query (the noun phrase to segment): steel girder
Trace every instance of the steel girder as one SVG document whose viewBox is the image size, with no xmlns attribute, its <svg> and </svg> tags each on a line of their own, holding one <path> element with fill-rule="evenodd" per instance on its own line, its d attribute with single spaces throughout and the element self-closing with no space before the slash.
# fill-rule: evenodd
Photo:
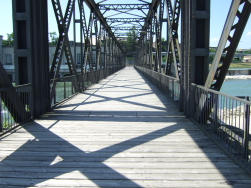
<svg viewBox="0 0 251 188">
<path fill-rule="evenodd" d="M 182 56 L 181 71 L 180 79 L 181 89 L 180 106 L 180 110 L 183 110 L 188 117 L 191 112 L 190 106 L 191 100 L 191 84 L 195 83 L 202 86 L 205 82 L 208 71 L 209 45 L 210 16 L 210 0 L 199 0 L 201 1 L 193 0 L 188 1 L 182 0 L 181 2 L 182 10 L 182 19 L 181 26 L 182 24 L 181 33 L 182 33 L 181 40 L 181 51 Z"/>
<path fill-rule="evenodd" d="M 157 72 L 161 73 L 162 57 L 162 27 L 164 11 L 164 2 L 165 1 L 161 0 L 160 4 L 157 10 L 156 9 L 155 19 L 154 17 L 156 28 L 155 26 L 156 42 L 156 46 L 155 63 L 155 71 L 159 71 Z"/>
<path fill-rule="evenodd" d="M 99 9 L 102 10 L 107 10 L 105 11 L 110 10 L 132 10 L 136 9 L 138 10 L 149 9 L 149 4 L 99 4 Z"/>
<path fill-rule="evenodd" d="M 55 90 L 57 81 L 55 80 L 58 76 L 60 68 L 63 55 L 63 51 L 64 52 L 67 60 L 67 64 L 71 75 L 76 75 L 76 69 L 70 47 L 68 36 L 68 31 L 70 26 L 73 10 L 75 6 L 75 0 L 69 0 L 67 6 L 64 17 L 63 15 L 60 3 L 60 0 L 52 0 L 52 3 L 57 22 L 59 31 L 59 38 L 57 44 L 55 53 L 53 59 L 50 72 L 50 78 L 53 79 L 51 89 L 51 100 L 53 100 L 55 94 Z M 74 87 L 77 92 L 79 90 L 78 85 L 76 79 L 74 82 Z"/>
<path fill-rule="evenodd" d="M 46 112 L 50 110 L 51 106 L 50 101 L 50 90 L 49 71 L 49 67 L 48 24 L 47 1 L 38 1 L 28 0 L 24 1 L 16 0 L 12 0 L 13 8 L 13 18 L 14 46 L 14 50 L 15 54 L 14 58 L 15 66 L 15 77 L 16 85 L 20 85 L 30 83 L 32 83 L 31 104 L 23 104 L 28 106 L 32 109 L 31 114 L 35 118 L 40 116 Z M 13 104 L 14 104 L 17 99 L 11 98 Z"/>
<path fill-rule="evenodd" d="M 246 0 L 233 0 L 231 5 L 225 25 L 222 34 L 215 56 L 205 84 L 204 86 L 218 91 L 220 90 L 223 83 L 228 70 L 239 42 L 242 34 L 244 30 L 250 14 L 251 12 L 251 3 Z M 204 124 L 205 124 L 208 119 L 212 109 L 212 105 L 209 105 L 217 101 L 213 95 L 207 96 L 202 95 L 199 102 L 201 107 L 196 109 L 196 116 L 197 120 Z M 226 52 L 226 56 L 221 56 Z M 222 62 L 222 65 L 219 63 Z M 237 22 L 233 21 L 237 20 Z M 205 101 L 204 103 L 201 101 Z M 229 44 L 226 43 L 229 42 Z"/>
<path fill-rule="evenodd" d="M 84 40 L 88 39 L 88 28 L 86 20 L 85 12 L 83 2 L 83 0 L 78 0 L 78 4 L 80 15 L 80 21 L 79 19 L 80 26 L 81 40 L 80 38 L 81 46 L 81 53 L 80 51 L 81 59 L 81 64 L 80 69 L 81 67 L 81 73 L 83 74 L 86 68 L 87 53 L 86 52 L 86 45 L 87 45 L 85 41 L 85 45 L 83 48 L 83 37 L 84 39 Z M 77 22 L 75 19 L 75 23 Z"/>
<path fill-rule="evenodd" d="M 167 60 L 166 64 L 165 73 L 167 75 L 173 75 L 177 78 L 181 77 L 180 76 L 180 49 L 178 35 L 178 26 L 180 14 L 180 0 L 175 0 L 174 5 L 174 12 L 172 6 L 172 5 L 170 0 L 166 0 L 165 2 L 167 11 L 168 23 L 168 28 L 170 28 L 168 34 L 169 34 L 168 39 L 167 56 Z M 172 66 L 173 63 L 174 65 L 174 73 L 171 72 Z"/>
<path fill-rule="evenodd" d="M 133 29 L 138 30 L 138 31 L 142 29 L 142 27 L 134 27 L 136 28 L 131 27 L 127 26 L 129 27 L 112 27 L 110 28 L 114 31 L 121 30 L 125 31 L 129 31 Z"/>
<path fill-rule="evenodd" d="M 79 20 L 75 20 L 75 23 L 80 23 L 81 31 L 82 35 L 81 36 L 81 47 L 83 42 L 82 42 L 84 37 L 84 47 L 82 47 L 81 54 L 82 59 L 81 60 L 81 72 L 84 73 L 88 71 L 94 71 L 99 69 L 104 68 L 108 65 L 108 56 L 111 55 L 107 52 L 108 48 L 108 41 L 113 40 L 120 50 L 120 53 L 123 53 L 123 50 L 111 29 L 108 25 L 105 19 L 99 9 L 97 7 L 99 6 L 92 0 L 78 0 L 79 10 L 81 15 Z M 89 20 L 87 20 L 85 15 L 84 4 L 88 6 L 90 10 Z M 102 56 L 105 63 L 101 64 Z M 96 60 L 94 63 L 94 55 Z"/>
<path fill-rule="evenodd" d="M 106 30 L 108 34 L 114 41 L 118 47 L 119 49 L 120 47 L 121 52 L 124 53 L 122 48 L 120 44 L 114 35 L 111 29 L 103 15 L 99 9 L 98 5 L 96 4 L 94 0 L 85 0 L 84 2 L 87 4 L 91 11 L 92 9 L 93 11 L 93 12 L 96 16 L 100 22 L 103 26 L 105 30 Z"/>
<path fill-rule="evenodd" d="M 125 23 L 130 23 L 137 22 L 135 23 L 145 22 L 145 18 L 106 18 L 106 21 L 111 24 L 114 23 L 120 22 Z"/>
<path fill-rule="evenodd" d="M 179 74 L 180 68 L 180 51 L 178 37 L 178 26 L 180 11 L 180 0 L 176 0 L 174 6 L 174 13 L 172 7 L 171 0 L 159 0 L 157 1 L 153 1 L 150 7 L 151 8 L 148 13 L 145 24 L 142 28 L 142 33 L 139 40 L 143 40 L 144 45 L 142 45 L 140 41 L 138 45 L 141 45 L 140 49 L 145 51 L 137 54 L 143 54 L 144 58 L 137 57 L 141 60 L 141 59 L 147 62 L 144 65 L 149 68 L 152 69 L 153 54 L 152 45 L 155 41 L 155 48 L 154 71 L 162 72 L 162 46 L 167 44 L 167 63 L 165 69 L 165 73 L 169 75 L 175 75 L 175 77 L 179 77 L 180 73 Z M 162 27 L 165 22 L 167 22 L 167 30 L 166 37 L 169 43 L 165 44 L 162 44 Z M 164 14 L 165 10 L 167 13 L 167 18 L 164 18 Z M 172 66 L 174 69 L 173 74 L 171 71 Z M 146 34 L 146 41 L 145 36 L 144 31 Z"/>
<path fill-rule="evenodd" d="M 5 106 L 6 106 L 8 110 L 11 114 L 16 123 L 23 122 L 29 118 L 29 114 L 27 113 L 25 109 L 25 105 L 18 95 L 18 94 L 14 88 L 12 82 L 10 80 L 1 62 L 0 63 L 0 89 L 3 88 L 9 88 L 6 92 L 1 92 L 0 98 L 1 96 L 1 102 L 2 100 Z M 2 132 L 2 127 L 0 123 L 0 132 Z M 0 122 L 2 117 L 0 115 Z M 13 88 L 14 89 L 10 89 L 11 88 Z"/>
<path fill-rule="evenodd" d="M 149 55 L 148 60 L 149 58 L 149 68 L 152 68 L 153 56 L 153 49 L 154 40 L 155 38 L 155 56 L 153 68 L 154 71 L 161 72 L 161 58 L 162 60 L 161 51 L 161 37 L 162 31 L 163 11 L 163 1 L 161 0 L 155 0 L 157 1 L 153 1 L 151 5 L 147 16 L 145 19 L 146 20 L 143 26 L 142 27 L 142 31 L 143 31 L 140 36 L 138 43 L 137 60 L 138 65 L 143 66 L 144 64 L 147 68 L 147 64 L 143 61 L 145 55 L 147 59 L 147 54 Z M 148 48 L 143 48 L 143 46 L 148 46 Z M 150 36 L 149 37 L 148 32 L 150 32 Z M 145 37 L 148 35 L 147 39 Z M 146 43 L 148 44 L 143 44 Z"/>
<path fill-rule="evenodd" d="M 160 0 L 153 0 L 151 4 L 149 5 L 149 9 L 148 13 L 145 18 L 145 22 L 142 26 L 141 34 L 139 38 L 138 44 L 142 46 L 142 42 L 145 38 L 145 34 L 146 36 L 145 45 L 146 47 L 144 48 L 145 52 L 144 53 L 140 52 L 141 47 L 138 46 L 138 50 L 135 57 L 136 57 L 137 61 L 137 65 L 143 64 L 145 63 L 141 62 L 142 58 L 138 55 L 141 54 L 145 54 L 146 60 L 147 58 L 145 65 L 148 68 L 152 69 L 154 68 L 156 70 L 158 66 L 155 63 L 153 67 L 153 43 L 154 37 L 152 37 L 156 34 L 155 25 L 156 21 L 156 17 L 157 9 L 160 3 Z"/>
<path fill-rule="evenodd" d="M 68 34 L 69 27 L 71 22 L 72 16 L 74 17 L 74 39 L 75 37 L 75 24 L 80 22 L 81 32 L 81 54 L 82 58 L 81 63 L 81 72 L 84 73 L 88 71 L 92 71 L 97 70 L 104 66 L 101 65 L 102 47 L 101 35 L 104 33 L 104 35 L 109 35 L 110 39 L 111 40 L 115 41 L 116 45 L 120 47 L 120 52 L 123 53 L 123 50 L 113 33 L 109 27 L 105 19 L 98 8 L 96 3 L 92 0 L 78 0 L 78 5 L 80 13 L 80 19 L 78 20 L 75 19 L 75 12 L 73 16 L 75 8 L 75 0 L 69 0 L 67 6 L 64 17 L 63 16 L 60 4 L 60 0 L 52 0 L 52 3 L 58 25 L 59 33 L 59 38 L 56 49 L 50 73 L 50 78 L 53 79 L 57 78 L 59 72 L 63 54 L 64 51 L 69 69 L 71 75 L 77 75 L 76 67 L 71 51 L 69 43 Z M 84 3 L 91 9 L 90 14 L 88 22 L 85 16 Z M 53 80 L 51 88 L 51 99 L 52 101 L 55 92 L 56 82 L 57 81 Z M 74 85 L 75 91 L 79 90 L 78 82 L 79 81 L 75 80 Z M 74 52 L 74 56 L 76 59 L 76 49 Z M 85 44 L 83 49 L 83 37 Z M 107 36 L 103 38 L 107 41 Z M 96 61 L 92 58 L 95 56 Z M 107 52 L 102 54 L 107 55 Z"/>
<path fill-rule="evenodd" d="M 233 0 L 231 6 L 222 34 L 220 40 L 212 65 L 205 84 L 205 87 L 213 89 L 219 91 L 223 83 L 228 70 L 234 56 L 234 54 L 238 45 L 243 32 L 250 15 L 251 11 L 251 5 L 250 1 L 246 0 Z M 239 8 L 243 6 L 242 10 L 241 12 Z M 226 53 L 224 58 L 223 53 Z M 235 19 L 237 22 L 235 23 Z M 222 63 L 220 66 L 220 62 Z"/>
<path fill-rule="evenodd" d="M 154 30 L 153 26 L 154 22 L 153 19 L 150 19 L 145 25 L 147 29 L 146 28 L 147 37 L 146 41 L 147 45 L 146 43 L 147 49 L 146 55 L 147 57 L 147 61 L 148 63 L 146 67 L 152 70 L 153 68 L 153 40 Z M 152 15 L 154 14 L 153 10 L 151 10 L 152 12 L 151 16 Z"/>
</svg>

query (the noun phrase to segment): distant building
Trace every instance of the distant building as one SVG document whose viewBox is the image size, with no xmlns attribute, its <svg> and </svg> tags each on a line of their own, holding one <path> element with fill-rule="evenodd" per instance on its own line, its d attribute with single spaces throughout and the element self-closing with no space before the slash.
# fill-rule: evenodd
<svg viewBox="0 0 251 188">
<path fill-rule="evenodd" d="M 245 62 L 247 62 L 251 63 L 251 56 L 244 56 L 242 61 Z"/>
<path fill-rule="evenodd" d="M 3 44 L 3 36 L 0 35 L 0 60 L 2 63 L 10 79 L 13 81 L 15 80 L 14 73 L 15 72 L 14 69 L 14 50 L 13 46 L 5 46 L 1 45 Z"/>
<path fill-rule="evenodd" d="M 251 50 L 251 49 L 238 49 L 237 48 L 236 53 L 249 53 Z"/>
<path fill-rule="evenodd" d="M 12 82 L 15 82 L 15 74 L 14 55 L 14 47 L 12 46 L 3 46 L 3 36 L 0 35 L 0 60 L 4 67 Z M 65 55 L 63 55 L 61 64 L 60 68 L 59 77 L 63 77 L 68 76 L 70 75 L 69 70 L 67 63 L 67 61 Z M 81 68 L 81 47 L 80 43 L 76 43 L 76 64 L 77 72 L 80 73 L 81 71 L 80 66 Z M 50 66 L 51 66 L 56 48 L 56 46 L 52 45 L 50 45 L 49 48 L 49 60 Z M 71 52 L 74 58 L 74 42 L 72 41 L 70 41 Z M 92 59 L 92 63 L 95 63 L 96 61 L 96 53 L 93 53 Z M 104 57 L 102 54 L 101 59 L 102 57 L 101 61 L 104 61 Z M 93 46 L 93 51 L 95 51 L 95 46 Z"/>
</svg>

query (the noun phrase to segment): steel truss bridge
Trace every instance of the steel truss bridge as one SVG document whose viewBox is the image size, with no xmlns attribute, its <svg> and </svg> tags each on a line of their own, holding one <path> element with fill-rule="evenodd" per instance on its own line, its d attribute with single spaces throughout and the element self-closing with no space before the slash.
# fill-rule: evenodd
<svg viewBox="0 0 251 188">
<path fill-rule="evenodd" d="M 58 78 L 63 57 L 65 54 L 70 75 L 67 82 L 71 82 L 72 91 L 73 95 L 83 92 L 91 85 L 126 67 L 126 58 L 133 58 L 135 62 L 135 68 L 163 91 L 168 93 L 178 105 L 179 110 L 199 124 L 204 125 L 206 130 L 209 129 L 214 132 L 225 127 L 225 132 L 231 129 L 221 121 L 215 127 L 215 122 L 219 120 L 219 116 L 217 116 L 219 93 L 229 68 L 251 12 L 251 0 L 232 0 L 230 8 L 211 68 L 208 67 L 209 56 L 210 4 L 210 0 L 135 0 L 133 4 L 114 4 L 107 0 L 100 1 L 88 0 L 67 0 L 65 11 L 61 5 L 62 1 L 58 0 L 45 1 L 21 0 L 13 0 L 14 49 L 15 53 L 15 68 L 16 88 L 12 85 L 2 65 L 0 63 L 0 95 L 2 103 L 10 113 L 16 125 L 38 118 L 52 109 L 58 102 L 56 98 L 58 83 L 63 82 L 63 78 Z M 249 123 L 250 109 L 250 102 L 242 99 L 235 99 L 239 102 L 243 103 L 246 111 L 245 128 L 241 130 L 243 138 L 236 131 L 231 133 L 232 139 L 241 138 L 243 143 L 238 142 L 244 149 L 242 159 L 250 167 Z M 58 28 L 59 35 L 52 63 L 49 65 L 48 22 L 52 18 L 48 17 L 48 4 L 52 5 Z M 69 30 L 70 26 L 74 28 L 74 41 L 78 36 L 81 49 L 81 62 L 80 69 L 77 69 L 76 60 L 76 41 L 74 45 L 74 50 L 70 47 Z M 124 42 L 123 37 L 135 30 L 134 41 L 136 45 L 133 51 L 129 51 Z M 166 52 L 166 63 L 163 68 L 162 51 L 164 45 Z M 167 38 L 167 42 L 162 42 L 162 37 Z M 1 133 L 6 128 L 1 124 Z M 65 91 L 64 96 L 69 99 Z M 81 28 L 78 32 L 76 28 Z"/>
</svg>

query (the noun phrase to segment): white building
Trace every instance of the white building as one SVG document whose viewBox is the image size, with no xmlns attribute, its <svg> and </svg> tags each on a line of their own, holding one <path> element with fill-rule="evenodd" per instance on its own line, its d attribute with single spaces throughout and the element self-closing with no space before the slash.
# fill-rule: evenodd
<svg viewBox="0 0 251 188">
<path fill-rule="evenodd" d="M 0 60 L 4 67 L 12 82 L 15 82 L 15 76 L 14 57 L 14 47 L 12 46 L 3 46 L 3 36 L 0 35 Z M 74 42 L 72 41 L 70 41 L 71 50 L 73 58 L 74 58 L 74 54 L 76 54 L 75 60 L 76 58 L 76 64 L 77 72 L 80 73 L 81 71 L 80 66 L 81 68 L 81 47 L 80 43 L 76 43 L 76 53 L 74 53 Z M 60 68 L 59 77 L 69 76 L 69 69 L 67 63 L 67 61 L 65 55 L 63 55 L 61 64 Z M 56 46 L 49 45 L 49 58 L 50 68 L 53 61 L 54 54 L 56 49 Z M 96 59 L 95 46 L 93 46 L 93 50 L 92 61 L 96 63 Z M 104 57 L 102 54 L 102 60 L 100 61 L 104 61 Z M 84 49 L 84 44 L 83 47 Z"/>
<path fill-rule="evenodd" d="M 246 62 L 251 63 L 251 56 L 249 55 L 243 57 L 243 62 Z"/>
<path fill-rule="evenodd" d="M 15 80 L 14 73 L 15 72 L 14 69 L 14 50 L 13 46 L 5 46 L 1 45 L 3 44 L 3 36 L 0 35 L 0 60 L 4 67 L 6 71 L 9 76 L 9 78 L 13 81 Z"/>
</svg>

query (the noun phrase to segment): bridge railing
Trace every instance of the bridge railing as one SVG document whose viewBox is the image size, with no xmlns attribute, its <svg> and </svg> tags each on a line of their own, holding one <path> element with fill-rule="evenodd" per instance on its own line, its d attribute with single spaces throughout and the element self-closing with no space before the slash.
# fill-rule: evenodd
<svg viewBox="0 0 251 188">
<path fill-rule="evenodd" d="M 52 103 L 52 107 L 64 101 L 85 90 L 89 87 L 97 83 L 101 80 L 114 73 L 123 68 L 124 67 L 116 67 L 114 68 L 110 68 L 102 69 L 73 76 L 69 76 L 52 80 L 51 79 L 51 84 L 52 82 L 56 82 L 55 94 Z M 74 82 L 78 82 L 77 91 L 74 87 Z"/>
<path fill-rule="evenodd" d="M 246 99 L 242 99 L 209 89 L 198 85 L 192 84 L 192 97 L 190 106 L 192 110 L 190 115 L 191 119 L 195 120 L 200 127 L 202 129 L 228 154 L 234 159 L 238 162 L 245 166 L 251 172 L 251 163 L 250 159 L 251 149 L 251 139 L 250 135 L 251 131 L 250 124 L 251 126 L 250 117 L 250 109 L 251 103 L 248 96 Z"/>
<path fill-rule="evenodd" d="M 32 96 L 32 86 L 31 84 L 27 84 L 19 86 L 7 88 L 1 88 L 0 91 L 0 113 L 1 111 L 0 120 L 0 135 L 1 135 L 10 130 L 21 124 L 31 120 L 32 118 L 32 109 L 33 107 L 31 98 Z"/>
<path fill-rule="evenodd" d="M 151 82 L 161 90 L 168 97 L 174 102 L 178 105 L 180 96 L 180 83 L 179 79 L 162 74 L 159 74 L 159 73 L 149 69 L 143 67 L 135 66 L 136 70 L 137 70 L 142 74 Z"/>
<path fill-rule="evenodd" d="M 6 88 L 1 88 L 0 91 L 0 135 L 2 135 L 21 124 L 29 121 L 33 119 L 33 100 L 32 85 L 27 83 L 26 85 L 22 85 L 14 87 Z M 56 79 L 50 81 L 56 81 L 56 90 L 53 102 L 52 101 L 51 107 L 53 107 L 81 92 L 85 90 L 89 87 L 97 83 L 101 80 L 123 68 L 124 67 L 115 67 L 111 68 L 107 68 L 85 73 L 83 74 L 79 74 L 75 76 L 70 76 Z M 75 89 L 74 83 L 77 83 L 78 90 Z"/>
<path fill-rule="evenodd" d="M 66 76 L 68 77 L 60 78 L 59 78 L 51 80 L 51 83 L 56 82 L 55 92 L 53 100 L 51 105 L 53 106 L 70 97 L 77 93 L 75 90 L 74 85 L 75 80 L 76 82 L 77 76 Z"/>
<path fill-rule="evenodd" d="M 194 84 L 192 83 L 189 103 L 190 113 L 189 115 L 191 120 L 195 122 L 207 135 L 233 159 L 242 166 L 250 171 L 251 171 L 251 130 L 250 109 L 251 103 L 246 96 L 246 100 L 219 92 Z M 179 80 L 175 78 L 164 75 L 146 68 L 135 66 L 136 70 L 137 70 L 175 102 L 178 104 L 180 96 L 180 89 Z"/>
</svg>

